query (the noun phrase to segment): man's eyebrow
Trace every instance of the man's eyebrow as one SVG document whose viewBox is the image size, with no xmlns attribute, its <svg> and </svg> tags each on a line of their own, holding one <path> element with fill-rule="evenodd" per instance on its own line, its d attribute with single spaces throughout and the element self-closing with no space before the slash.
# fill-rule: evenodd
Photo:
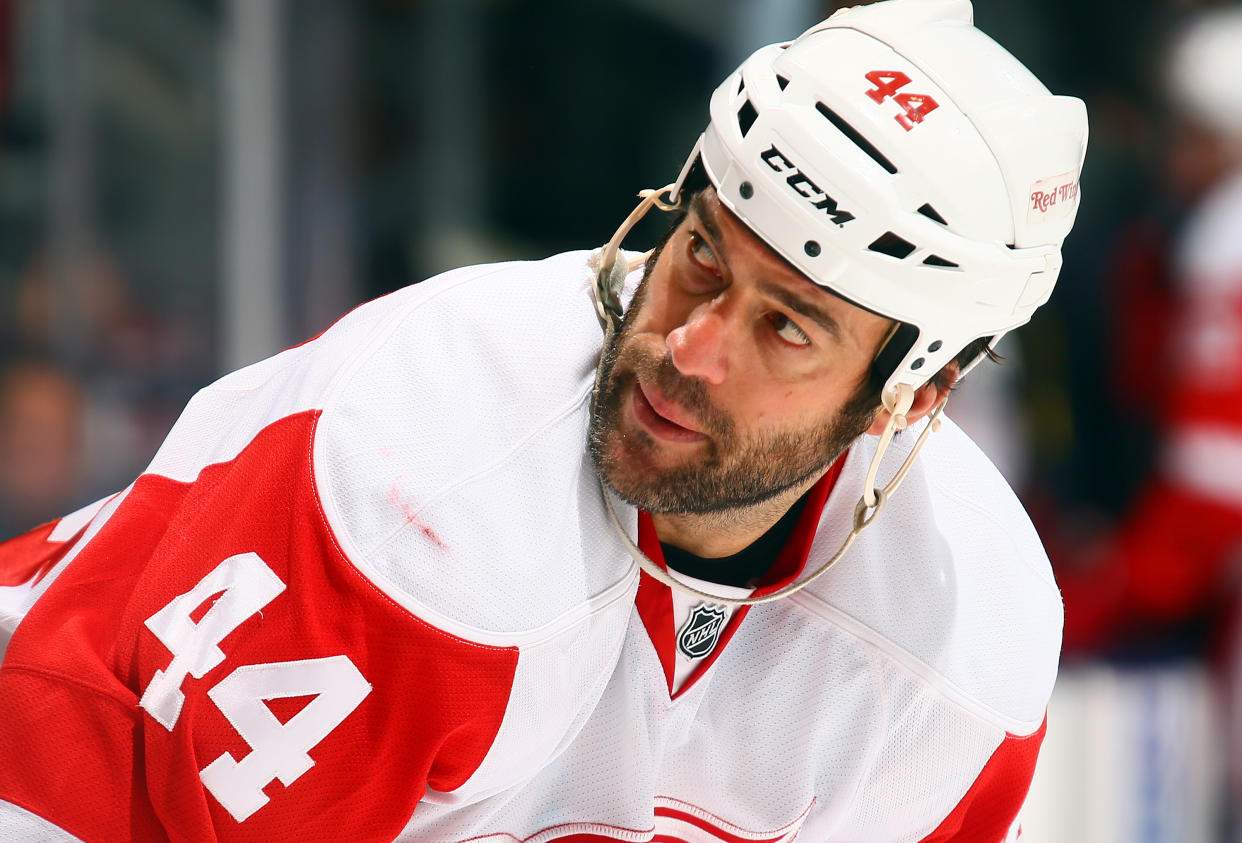
<svg viewBox="0 0 1242 843">
<path fill-rule="evenodd" d="M 836 338 L 841 338 L 842 334 L 840 326 L 836 319 L 826 310 L 811 302 L 804 299 L 782 286 L 768 281 L 760 281 L 757 286 L 761 292 L 775 299 L 789 309 L 810 319 L 826 332 Z"/>
<path fill-rule="evenodd" d="M 821 329 L 840 340 L 842 332 L 839 324 L 828 311 L 798 296 L 784 287 L 768 281 L 760 281 L 759 289 L 791 310 L 813 320 Z M 727 265 L 724 240 L 721 229 L 703 192 L 697 192 L 691 199 L 691 209 L 715 244 L 718 258 Z M 802 275 L 800 271 L 780 255 L 776 255 L 790 268 Z M 810 279 L 806 279 L 807 283 L 814 284 Z"/>
</svg>

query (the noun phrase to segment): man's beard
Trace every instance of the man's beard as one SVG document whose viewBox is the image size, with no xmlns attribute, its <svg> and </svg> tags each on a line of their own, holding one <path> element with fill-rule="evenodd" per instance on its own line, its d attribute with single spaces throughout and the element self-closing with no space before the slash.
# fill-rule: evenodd
<svg viewBox="0 0 1242 843">
<path fill-rule="evenodd" d="M 680 375 L 667 350 L 661 359 L 631 341 L 636 313 L 640 311 L 655 256 L 651 256 L 639 288 L 621 326 L 605 350 L 599 389 L 591 408 L 588 447 L 597 470 L 608 486 L 629 503 L 654 514 L 708 514 L 758 505 L 823 473 L 871 424 L 878 407 L 869 397 L 856 396 L 835 414 L 812 427 L 747 436 L 738 435 L 733 419 L 712 404 L 706 387 L 700 380 Z M 659 447 L 648 431 L 638 428 L 623 434 L 620 425 L 625 403 L 632 399 L 639 380 L 656 386 L 664 397 L 687 410 L 706 439 L 697 445 L 704 453 L 693 461 L 669 468 L 645 469 L 626 451 L 653 452 Z"/>
</svg>

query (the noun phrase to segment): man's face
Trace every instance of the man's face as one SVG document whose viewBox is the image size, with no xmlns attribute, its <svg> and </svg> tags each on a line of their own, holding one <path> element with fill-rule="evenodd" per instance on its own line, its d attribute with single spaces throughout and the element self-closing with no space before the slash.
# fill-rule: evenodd
<svg viewBox="0 0 1242 843">
<path fill-rule="evenodd" d="M 709 513 L 761 503 L 822 473 L 871 423 L 876 409 L 850 403 L 893 322 L 853 306 L 813 284 L 772 252 L 723 206 L 711 188 L 696 196 L 685 219 L 648 264 L 641 285 L 607 354 L 598 401 L 592 411 L 590 445 L 595 464 L 608 484 L 630 503 L 654 513 Z"/>
</svg>

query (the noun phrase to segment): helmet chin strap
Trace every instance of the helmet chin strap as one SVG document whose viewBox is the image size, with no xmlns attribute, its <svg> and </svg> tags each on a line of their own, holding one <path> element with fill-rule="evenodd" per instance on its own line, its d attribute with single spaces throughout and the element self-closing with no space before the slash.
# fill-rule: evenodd
<svg viewBox="0 0 1242 843">
<path fill-rule="evenodd" d="M 915 393 L 912 386 L 906 383 L 898 383 L 891 394 L 886 391 L 882 398 L 884 408 L 889 412 L 889 419 L 881 435 L 877 449 L 867 472 L 862 500 L 868 508 L 878 508 L 881 504 L 881 498 L 886 496 L 886 490 L 877 490 L 875 485 L 879 464 L 894 435 L 908 427 L 907 415 L 913 403 Z M 904 470 L 900 474 L 904 479 Z"/>
<path fill-rule="evenodd" d="M 618 327 L 622 314 L 620 296 L 625 280 L 632 268 L 628 261 L 617 260 L 621 244 L 630 231 L 645 215 L 654 206 L 666 212 L 680 208 L 680 197 L 672 197 L 673 183 L 659 190 L 645 189 L 638 194 L 642 200 L 623 222 L 599 254 L 595 282 L 591 289 L 597 315 L 609 340 Z M 667 202 L 659 197 L 667 192 L 671 197 Z"/>
<path fill-rule="evenodd" d="M 855 506 L 852 527 L 838 551 L 811 575 L 770 594 L 747 598 L 728 597 L 701 590 L 679 580 L 653 562 L 638 548 L 620 523 L 610 491 L 601 474 L 599 480 L 604 502 L 614 528 L 632 557 L 641 570 L 664 585 L 709 602 L 739 606 L 772 602 L 795 593 L 820 577 L 841 558 L 863 530 L 873 524 L 905 477 L 930 434 L 941 427 L 940 416 L 948 400 L 947 394 L 933 410 L 929 421 L 892 479 L 882 488 L 875 488 L 879 465 L 895 434 L 908 426 L 908 415 L 916 393 L 911 385 L 899 382 L 894 390 L 885 390 L 882 401 L 889 418 L 867 472 L 864 493 Z M 592 406 L 596 406 L 607 349 L 620 325 L 622 313 L 620 294 L 627 276 L 636 265 L 619 258 L 620 243 L 637 222 L 654 206 L 664 211 L 674 210 L 680 206 L 680 198 L 672 198 L 673 184 L 659 190 L 646 189 L 638 193 L 642 200 L 600 252 L 592 295 L 605 338 L 596 370 Z M 667 201 L 660 198 L 665 192 L 671 195 Z"/>
</svg>

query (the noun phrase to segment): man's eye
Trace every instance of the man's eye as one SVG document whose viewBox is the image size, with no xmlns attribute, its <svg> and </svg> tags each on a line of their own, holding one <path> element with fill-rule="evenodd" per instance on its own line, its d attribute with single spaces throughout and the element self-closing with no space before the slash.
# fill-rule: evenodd
<svg viewBox="0 0 1242 843">
<path fill-rule="evenodd" d="M 811 341 L 808 335 L 804 332 L 791 320 L 783 314 L 776 313 L 771 316 L 772 324 L 778 336 L 787 343 L 798 346 L 805 346 L 810 345 Z"/>
<path fill-rule="evenodd" d="M 711 248 L 701 235 L 690 230 L 688 248 L 692 258 L 709 271 L 716 272 L 718 268 L 715 255 Z"/>
</svg>

